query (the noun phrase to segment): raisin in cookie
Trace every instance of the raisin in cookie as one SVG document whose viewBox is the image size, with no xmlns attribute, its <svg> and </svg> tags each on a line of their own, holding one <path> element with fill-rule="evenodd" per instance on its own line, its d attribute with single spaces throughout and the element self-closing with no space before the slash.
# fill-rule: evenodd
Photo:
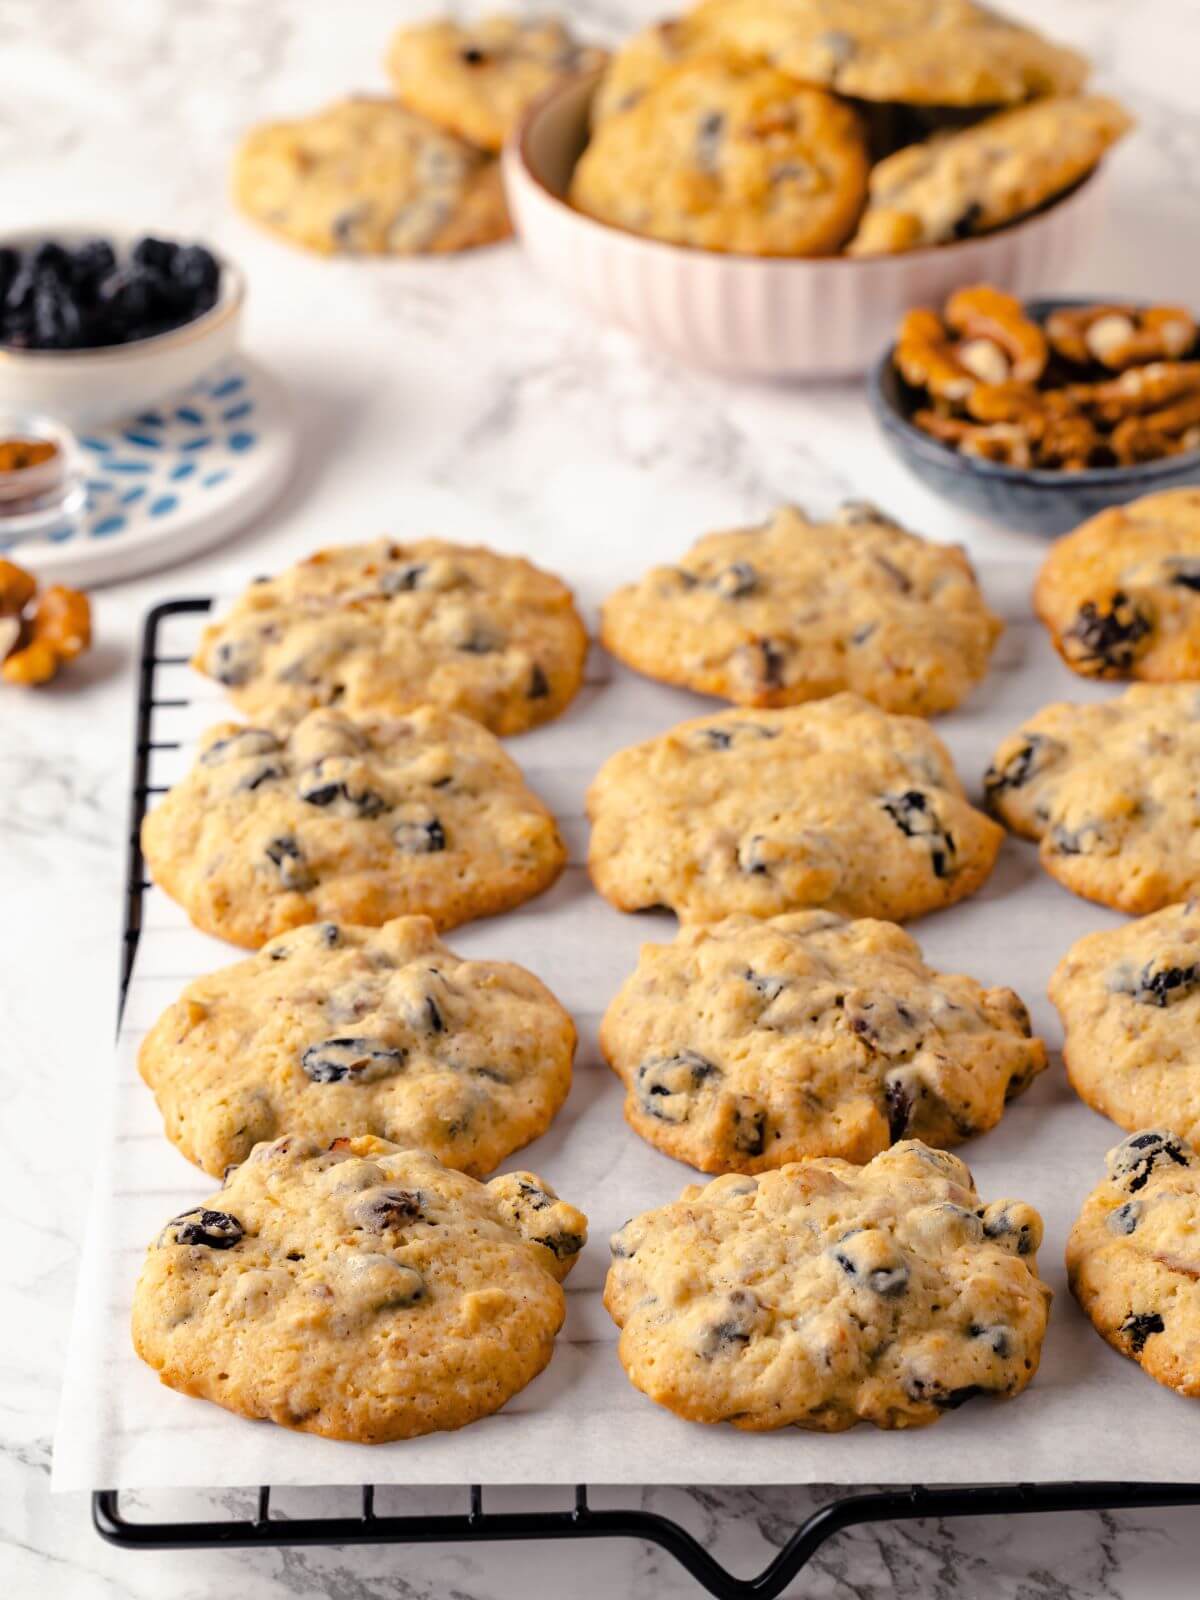
<svg viewBox="0 0 1200 1600">
<path fill-rule="evenodd" d="M 498 1410 L 546 1366 L 565 1313 L 560 1281 L 575 1262 L 586 1238 L 586 1218 L 530 1173 L 509 1173 L 485 1185 L 442 1166 L 433 1156 L 373 1137 L 339 1138 L 330 1146 L 300 1135 L 258 1145 L 213 1198 L 171 1220 L 150 1248 L 134 1297 L 132 1325 L 134 1348 L 168 1386 L 247 1416 L 334 1438 L 373 1444 L 458 1427 Z"/>
<path fill-rule="evenodd" d="M 1084 1101 L 1129 1131 L 1158 1125 L 1200 1145 L 1200 902 L 1171 905 L 1145 918 L 1083 937 L 1071 947 L 1052 975 L 1048 991 L 1065 1029 L 1064 1059 L 1072 1086 Z"/>
<path fill-rule="evenodd" d="M 1167 681 L 1200 679 L 1200 488 L 1183 488 L 1152 495 L 1100 513 L 1055 543 L 1040 571 L 1034 590 L 1034 607 L 1065 663 L 1082 676 Z"/>
<path fill-rule="evenodd" d="M 1116 1350 L 1136 1361 L 1155 1381 L 1182 1394 L 1200 1398 L 1200 1158 L 1189 1144 L 1163 1128 L 1136 1132 L 1107 1154 L 1108 1177 L 1089 1194 L 1067 1240 L 1066 1262 L 1071 1290 L 1099 1334 Z"/>
<path fill-rule="evenodd" d="M 934 245 L 995 229 L 1037 208 L 1073 185 L 1094 168 L 1107 149 L 1132 127 L 1130 117 L 1115 101 L 1095 95 L 1045 99 L 990 117 L 965 129 L 941 132 L 888 156 L 871 170 L 869 202 L 848 253 L 864 256 Z"/>
<path fill-rule="evenodd" d="M 865 100 L 940 107 L 993 105 L 1021 101 L 1031 96 L 1074 92 L 1085 80 L 1088 65 L 1083 57 L 970 0 L 829 0 L 704 0 L 689 12 L 690 27 L 734 53 L 766 60 L 803 82 L 823 85 L 844 95 Z"/>
<path fill-rule="evenodd" d="M 402 544 L 385 541 L 324 549 L 272 579 L 252 585 L 227 615 L 204 631 L 193 666 L 221 682 L 237 706 L 251 718 L 297 718 L 314 707 L 332 703 L 351 715 L 403 712 L 422 704 L 440 705 L 473 718 L 500 735 L 515 734 L 553 718 L 572 700 L 582 680 L 588 640 L 567 585 L 520 558 L 434 540 Z"/>
<path fill-rule="evenodd" d="M 901 921 L 953 903 L 976 891 L 990 873 L 1004 832 L 969 805 L 946 749 L 923 721 L 888 714 L 855 695 L 841 694 L 803 706 L 749 715 L 734 710 L 691 721 L 609 758 L 592 784 L 587 801 L 592 830 L 588 865 L 597 889 L 622 911 L 668 906 L 685 922 L 711 921 L 738 912 L 762 918 L 808 907 Z"/>
<path fill-rule="evenodd" d="M 783 707 L 850 688 L 889 711 L 928 715 L 953 709 L 982 677 L 1003 624 L 987 609 L 965 552 L 909 534 L 869 504 L 848 501 L 828 524 L 810 521 L 800 510 L 784 506 L 763 527 L 711 534 L 696 543 L 677 566 L 655 567 L 638 582 L 614 592 L 603 608 L 602 641 L 616 657 L 650 676 L 746 705 Z"/>
<path fill-rule="evenodd" d="M 386 63 L 396 98 L 407 107 L 483 149 L 496 152 L 529 104 L 563 78 L 600 67 L 607 58 L 606 51 L 579 43 L 560 19 L 553 17 L 525 18 L 497 14 L 467 25 L 448 20 L 403 27 L 393 36 Z"/>
<path fill-rule="evenodd" d="M 204 931 L 249 948 L 315 920 L 378 925 L 410 912 L 429 916 L 439 929 L 511 908 L 545 889 L 562 870 L 566 854 L 553 818 L 495 739 L 474 721 L 426 706 L 402 718 L 358 723 L 336 711 L 314 711 L 286 735 L 230 723 L 208 730 L 193 769 L 144 819 L 141 844 L 152 877 Z"/>
<path fill-rule="evenodd" d="M 601 121 L 576 167 L 569 195 L 576 208 L 604 222 L 660 240 L 712 250 L 764 255 L 821 255 L 835 251 L 852 231 L 865 197 L 868 161 L 864 131 L 853 109 L 820 90 L 802 86 L 772 69 L 702 58 L 669 73 L 628 111 Z"/>
<path fill-rule="evenodd" d="M 420 1147 L 450 1166 L 480 1177 L 546 1129 L 569 1092 L 575 1033 L 570 1017 L 533 975 L 515 964 L 461 959 L 440 942 L 429 919 L 409 916 L 374 929 L 325 923 L 300 928 L 271 942 L 252 958 L 196 979 L 162 1015 L 142 1042 L 140 1072 L 156 1095 L 167 1135 L 187 1157 L 216 1176 L 246 1158 L 253 1145 L 288 1131 L 328 1142 L 340 1134 L 374 1133 L 404 1147 Z"/>
<path fill-rule="evenodd" d="M 361 97 L 341 101 L 311 116 L 256 126 L 244 139 L 234 160 L 233 189 L 238 206 L 253 220 L 286 239 L 323 254 L 409 254 L 454 252 L 502 239 L 510 230 L 497 162 L 389 100 Z"/>
<path fill-rule="evenodd" d="M 638 966 L 607 1010 L 600 1037 L 603 1052 L 626 1086 L 625 1119 L 652 1145 L 706 1172 L 762 1172 L 808 1156 L 833 1156 L 862 1163 L 906 1135 L 943 1147 L 994 1127 L 1010 1101 L 1047 1065 L 1044 1044 L 1032 1036 L 1028 1011 L 1014 992 L 928 969 L 916 942 L 894 924 L 872 920 L 845 921 L 827 912 L 802 912 L 769 920 L 740 917 L 681 931 L 671 946 L 644 945 Z"/>
<path fill-rule="evenodd" d="M 1000 745 L 984 778 L 990 806 L 1015 833 L 1038 841 L 1043 867 L 1067 888 L 1088 899 L 1134 914 L 1149 913 L 1200 890 L 1200 818 L 1194 797 L 1200 784 L 1200 687 L 1138 685 L 1112 701 L 1083 705 L 1059 703 L 1046 707 Z"/>
<path fill-rule="evenodd" d="M 692 1421 L 730 1423 L 753 1432 L 788 1426 L 833 1432 L 867 1420 L 882 1428 L 922 1427 L 976 1395 L 1014 1396 L 1030 1382 L 1038 1365 L 1051 1295 L 1035 1266 L 1043 1225 L 1035 1209 L 1016 1200 L 982 1203 L 965 1164 L 915 1140 L 897 1144 L 861 1168 L 830 1157 L 804 1160 L 758 1177 L 727 1176 L 684 1190 L 680 1200 L 634 1218 L 614 1236 L 604 1304 L 622 1331 L 617 1352 L 631 1382 L 655 1402 Z"/>
</svg>

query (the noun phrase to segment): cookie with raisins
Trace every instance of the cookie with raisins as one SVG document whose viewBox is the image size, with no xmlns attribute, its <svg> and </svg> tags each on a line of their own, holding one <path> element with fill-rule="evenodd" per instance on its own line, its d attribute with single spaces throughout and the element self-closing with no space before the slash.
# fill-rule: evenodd
<svg viewBox="0 0 1200 1600">
<path fill-rule="evenodd" d="M 885 1429 L 927 1425 L 976 1396 L 1013 1397 L 1030 1383 L 1038 1366 L 1051 1294 L 1036 1272 L 1043 1223 L 1034 1208 L 1017 1200 L 981 1201 L 966 1165 L 913 1139 L 899 1143 L 861 1167 L 831 1158 L 811 1158 L 756 1177 L 728 1176 L 684 1190 L 679 1201 L 633 1218 L 613 1237 L 604 1304 L 622 1331 L 617 1351 L 631 1383 L 657 1403 L 690 1420 L 761 1431 L 790 1426 L 833 1433 L 866 1421 Z"/>
<path fill-rule="evenodd" d="M 586 1218 L 531 1172 L 508 1173 L 485 1185 L 441 1165 L 433 1156 L 368 1136 L 320 1141 L 297 1134 L 257 1145 L 216 1196 L 169 1221 L 150 1248 L 133 1298 L 133 1346 L 166 1385 L 247 1417 L 337 1439 L 376 1444 L 462 1426 L 499 1409 L 547 1365 L 566 1310 L 561 1284 L 586 1240 Z"/>
<path fill-rule="evenodd" d="M 1066 1259 L 1070 1289 L 1100 1336 L 1163 1385 L 1185 1395 L 1200 1397 L 1200 1157 L 1189 1143 L 1165 1128 L 1154 1128 L 1134 1133 L 1107 1154 L 1107 1177 L 1087 1197 L 1068 1239 Z"/>
<path fill-rule="evenodd" d="M 649 1143 L 705 1172 L 762 1172 L 808 1156 L 835 1156 L 862 1163 L 906 1136 L 943 1148 L 995 1126 L 1006 1106 L 1046 1065 L 1045 1046 L 1032 1033 L 1028 1011 L 1009 989 L 987 989 L 969 977 L 938 973 L 925 965 L 916 941 L 892 923 L 807 911 L 764 920 L 741 916 L 680 931 L 672 945 L 644 945 L 638 966 L 608 1008 L 600 1034 L 601 1049 L 626 1086 L 625 1118 Z"/>
</svg>

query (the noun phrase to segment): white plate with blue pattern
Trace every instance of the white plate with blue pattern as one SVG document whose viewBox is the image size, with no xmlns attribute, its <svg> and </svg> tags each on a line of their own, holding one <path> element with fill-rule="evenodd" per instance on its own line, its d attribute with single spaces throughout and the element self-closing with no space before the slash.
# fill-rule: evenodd
<svg viewBox="0 0 1200 1600">
<path fill-rule="evenodd" d="M 263 369 L 240 355 L 173 400 L 112 425 L 79 434 L 78 441 L 88 498 L 81 514 L 35 537 L 0 543 L 0 547 L 43 579 L 93 587 L 179 562 L 224 539 L 259 514 L 283 487 L 294 455 L 294 431 L 282 388 Z"/>
</svg>

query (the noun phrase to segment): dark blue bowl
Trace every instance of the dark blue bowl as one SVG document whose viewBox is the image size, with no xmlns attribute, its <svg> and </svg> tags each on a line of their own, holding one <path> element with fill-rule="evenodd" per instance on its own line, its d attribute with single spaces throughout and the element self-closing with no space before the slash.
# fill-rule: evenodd
<svg viewBox="0 0 1200 1600">
<path fill-rule="evenodd" d="M 1094 468 L 1079 472 L 1016 468 L 964 455 L 926 434 L 909 419 L 921 400 L 903 381 L 894 365 L 894 344 L 879 359 L 868 376 L 868 398 L 875 418 L 891 448 L 917 478 L 937 494 L 1008 528 L 1053 536 L 1068 531 L 1105 508 L 1161 490 L 1200 483 L 1200 451 L 1126 467 Z M 1097 303 L 1099 296 L 1030 300 L 1025 309 L 1038 322 L 1060 307 Z"/>
</svg>

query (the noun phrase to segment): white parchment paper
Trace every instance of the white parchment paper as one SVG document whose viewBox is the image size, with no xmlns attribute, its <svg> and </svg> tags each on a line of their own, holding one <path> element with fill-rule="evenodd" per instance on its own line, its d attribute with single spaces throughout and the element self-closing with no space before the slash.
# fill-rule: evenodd
<svg viewBox="0 0 1200 1600">
<path fill-rule="evenodd" d="M 240 953 L 191 929 L 184 914 L 155 888 L 146 892 L 143 931 L 115 1058 L 109 1125 L 96 1130 L 103 1154 L 91 1214 L 54 1456 L 55 1489 L 347 1484 L 689 1483 L 738 1484 L 1136 1480 L 1189 1481 L 1200 1475 L 1200 1407 L 1159 1387 L 1094 1334 L 1067 1292 L 1061 1260 L 1068 1228 L 1121 1131 L 1078 1102 L 1066 1083 L 1058 1051 L 1062 1034 L 1044 991 L 1052 968 L 1074 938 L 1122 919 L 1067 894 L 1039 870 L 1033 846 L 1008 839 L 990 883 L 968 902 L 911 925 L 932 965 L 1018 989 L 1053 1050 L 1052 1066 L 992 1132 L 961 1147 L 984 1198 L 1016 1197 L 1036 1204 L 1047 1224 L 1040 1268 L 1056 1294 L 1041 1368 L 1031 1389 L 1012 1403 L 975 1401 L 923 1431 L 882 1433 L 867 1425 L 834 1437 L 787 1430 L 767 1436 L 689 1424 L 656 1407 L 630 1386 L 616 1358 L 616 1332 L 600 1302 L 610 1234 L 632 1214 L 670 1200 L 697 1175 L 650 1148 L 623 1123 L 621 1088 L 599 1057 L 595 1033 L 605 1005 L 634 965 L 641 942 L 670 940 L 675 924 L 668 915 L 623 916 L 591 891 L 585 869 L 584 788 L 610 752 L 716 706 L 629 674 L 595 651 L 587 686 L 565 718 L 508 744 L 532 785 L 556 811 L 572 861 L 556 888 L 513 913 L 454 930 L 448 941 L 465 955 L 520 961 L 545 981 L 576 1018 L 581 1040 L 570 1100 L 548 1133 L 505 1165 L 537 1170 L 590 1217 L 590 1243 L 567 1284 L 569 1314 L 550 1367 L 500 1413 L 457 1432 L 377 1447 L 338 1443 L 244 1420 L 165 1388 L 134 1355 L 127 1332 L 132 1292 L 145 1249 L 166 1219 L 211 1194 L 215 1185 L 171 1147 L 135 1063 L 140 1037 L 188 979 L 239 958 Z M 1048 700 L 1112 695 L 1067 674 L 1028 612 L 1033 563 L 980 564 L 988 599 L 1010 622 L 988 679 L 963 711 L 936 723 L 973 794 L 998 739 Z M 157 695 L 185 703 L 157 712 L 152 738 L 180 746 L 154 752 L 150 784 L 169 784 L 186 772 L 199 730 L 229 713 L 216 688 L 177 664 L 159 669 Z M 164 633 L 163 653 L 186 659 L 203 619 L 174 618 Z"/>
</svg>

